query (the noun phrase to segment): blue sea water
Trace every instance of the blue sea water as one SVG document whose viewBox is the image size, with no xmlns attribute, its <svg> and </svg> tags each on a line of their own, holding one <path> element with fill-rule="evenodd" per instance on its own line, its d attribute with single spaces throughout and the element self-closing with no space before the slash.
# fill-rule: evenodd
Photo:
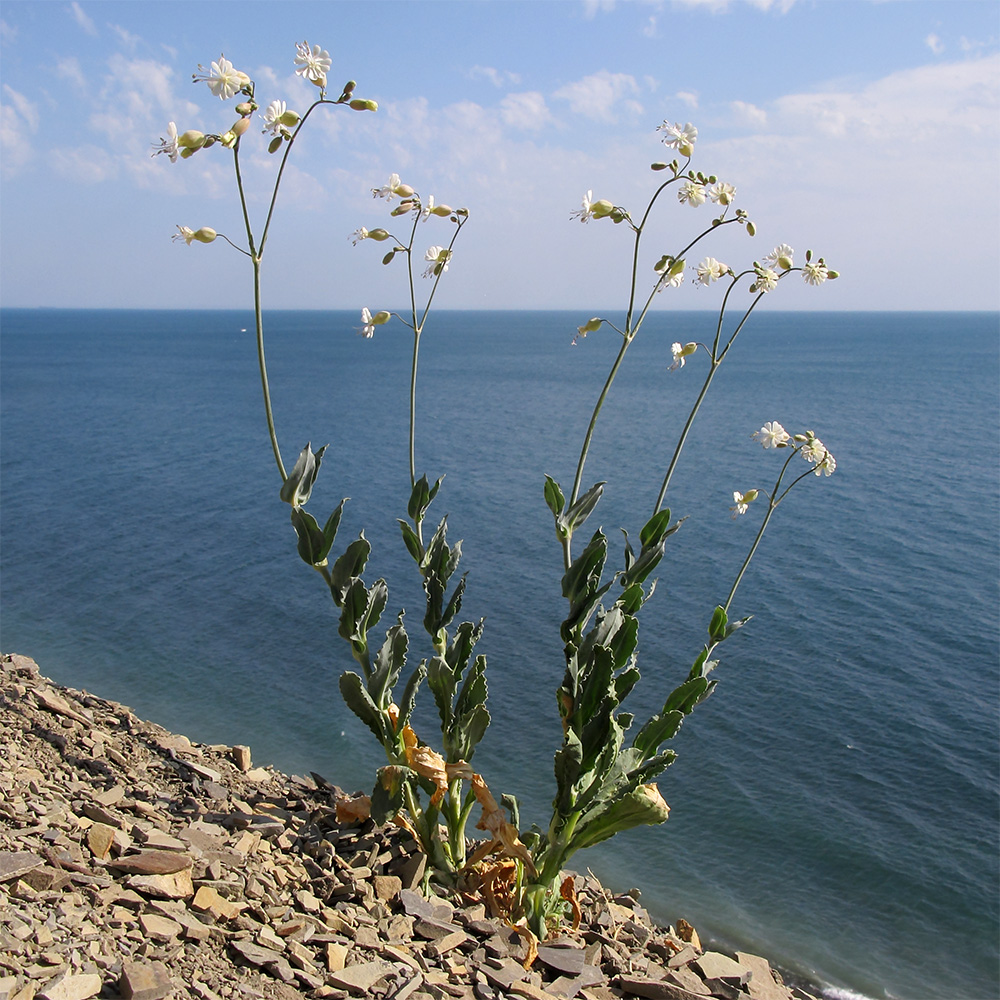
<svg viewBox="0 0 1000 1000">
<path fill-rule="evenodd" d="M 672 814 L 662 827 L 633 831 L 574 861 L 617 889 L 637 885 L 654 917 L 690 920 L 705 939 L 764 954 L 787 970 L 823 983 L 830 997 L 987 1000 L 998 996 L 1000 658 L 998 654 L 1000 342 L 995 314 L 812 314 L 755 315 L 715 381 L 667 497 L 685 523 L 669 543 L 656 595 L 644 610 L 635 711 L 650 713 L 685 674 L 752 540 L 761 510 L 730 520 L 732 490 L 771 486 L 781 459 L 749 438 L 767 419 L 818 432 L 839 462 L 833 478 L 806 478 L 777 512 L 733 606 L 755 619 L 721 649 L 718 691 L 690 717 L 673 744 L 680 757 L 658 782 Z M 0 315 L 1 648 L 33 656 L 55 680 L 127 703 L 140 714 L 206 743 L 250 742 L 256 759 L 299 774 L 313 769 L 349 789 L 368 789 L 380 758 L 368 732 L 340 702 L 336 679 L 351 664 L 321 581 L 297 559 L 264 424 L 248 313 L 5 310 Z M 540 487 L 545 473 L 570 486 L 587 417 L 618 343 L 603 330 L 570 349 L 576 314 L 451 312 L 434 316 L 421 352 L 417 470 L 446 477 L 432 513 L 448 514 L 451 538 L 461 538 L 469 583 L 463 616 L 485 618 L 493 724 L 474 761 L 494 789 L 520 796 L 523 823 L 546 824 L 553 790 L 551 757 L 561 735 L 553 692 L 562 677 L 560 555 Z M 408 609 L 411 635 L 419 631 L 421 596 L 395 524 L 406 508 L 409 345 L 402 327 L 381 327 L 370 342 L 356 336 L 354 313 L 269 313 L 267 321 L 276 424 L 288 462 L 306 442 L 330 444 L 310 507 L 321 517 L 347 495 L 342 540 L 364 529 L 373 546 L 371 572 L 390 581 L 390 609 Z M 632 347 L 597 428 L 585 482 L 609 481 L 591 525 L 603 524 L 620 559 L 619 526 L 636 533 L 651 510 L 677 433 L 703 377 L 702 360 L 669 375 L 670 342 L 708 339 L 707 314 L 654 315 Z M 435 710 L 423 704 L 415 728 L 433 743 Z"/>
</svg>

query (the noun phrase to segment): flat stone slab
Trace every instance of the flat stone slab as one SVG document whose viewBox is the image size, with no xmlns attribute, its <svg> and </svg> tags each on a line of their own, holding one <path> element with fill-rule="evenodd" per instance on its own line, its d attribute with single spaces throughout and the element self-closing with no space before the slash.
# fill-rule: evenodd
<svg viewBox="0 0 1000 1000">
<path fill-rule="evenodd" d="M 350 966 L 338 971 L 329 973 L 326 978 L 329 985 L 346 989 L 353 993 L 363 995 L 368 992 L 373 985 L 386 975 L 395 974 L 397 969 L 392 964 L 379 960 Z"/>
<path fill-rule="evenodd" d="M 164 964 L 158 961 L 148 962 L 124 961 L 118 986 L 119 992 L 124 1000 L 162 1000 L 175 988 Z"/>
<path fill-rule="evenodd" d="M 652 1000 L 704 1000 L 704 994 L 697 994 L 663 980 L 655 980 L 643 977 L 623 976 L 617 976 L 613 984 L 626 993 Z"/>
<path fill-rule="evenodd" d="M 554 947 L 539 945 L 537 949 L 537 958 L 550 968 L 560 973 L 570 976 L 578 976 L 582 971 L 585 964 L 585 953 L 583 949 L 576 947 Z"/>
<path fill-rule="evenodd" d="M 774 980 L 769 962 L 765 958 L 755 955 L 738 951 L 736 955 L 738 961 L 742 966 L 751 970 L 752 977 L 745 987 L 750 996 L 756 1000 L 789 1000 L 791 993 L 788 989 L 780 985 Z"/>
<path fill-rule="evenodd" d="M 19 852 L 0 851 L 0 882 L 12 880 L 45 864 L 44 859 L 33 853 L 25 851 Z"/>
<path fill-rule="evenodd" d="M 36 996 L 41 1000 L 88 1000 L 101 992 L 102 986 L 101 976 L 94 974 L 82 974 L 78 975 L 68 974 L 49 982 Z"/>
<path fill-rule="evenodd" d="M 192 867 L 192 859 L 189 855 L 173 850 L 149 850 L 131 855 L 126 855 L 106 862 L 108 867 L 135 874 L 146 875 L 158 874 L 163 875 L 176 873 Z"/>
<path fill-rule="evenodd" d="M 691 962 L 698 968 L 704 979 L 727 978 L 741 979 L 748 978 L 747 974 L 750 970 L 728 956 L 718 952 L 706 952 Z"/>
<path fill-rule="evenodd" d="M 231 947 L 250 963 L 259 966 L 263 966 L 280 960 L 284 957 L 277 951 L 246 940 L 235 940 L 231 942 Z"/>
</svg>

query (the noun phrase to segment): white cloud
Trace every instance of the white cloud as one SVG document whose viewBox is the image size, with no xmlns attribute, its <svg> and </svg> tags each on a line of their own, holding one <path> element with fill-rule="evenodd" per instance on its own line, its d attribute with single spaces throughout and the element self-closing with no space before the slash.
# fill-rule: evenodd
<svg viewBox="0 0 1000 1000">
<path fill-rule="evenodd" d="M 584 0 L 583 4 L 584 10 L 584 15 L 586 19 L 593 19 L 599 11 L 610 12 L 615 9 L 615 0 Z"/>
<path fill-rule="evenodd" d="M 944 51 L 945 47 L 939 36 L 931 32 L 925 39 L 925 43 L 935 55 L 941 54 Z"/>
<path fill-rule="evenodd" d="M 675 94 L 675 98 L 691 109 L 697 109 L 699 105 L 698 97 L 695 93 L 683 91 L 679 91 Z"/>
<path fill-rule="evenodd" d="M 627 95 L 639 93 L 639 89 L 634 77 L 628 74 L 616 73 L 603 70 L 562 87 L 552 96 L 568 101 L 572 112 L 600 121 L 612 122 L 617 119 L 619 110 L 623 108 L 631 114 L 642 113 L 642 106 L 639 102 L 629 99 Z"/>
<path fill-rule="evenodd" d="M 77 57 L 68 57 L 58 61 L 56 67 L 56 73 L 58 77 L 69 81 L 81 90 L 86 89 L 86 83 Z"/>
<path fill-rule="evenodd" d="M 134 51 L 141 40 L 140 36 L 133 34 L 123 27 L 119 25 L 110 23 L 108 25 L 121 41 L 122 45 L 130 51 Z"/>
<path fill-rule="evenodd" d="M 33 158 L 33 150 L 29 135 L 37 131 L 39 122 L 37 108 L 23 95 L 4 83 L 3 90 L 6 100 L 0 104 L 0 148 L 2 155 L 0 161 L 4 175 L 11 176 L 21 169 Z"/>
<path fill-rule="evenodd" d="M 98 32 L 93 22 L 90 18 L 83 10 L 77 0 L 73 0 L 69 8 L 72 15 L 78 26 L 84 30 L 88 35 L 97 36 Z"/>
<path fill-rule="evenodd" d="M 546 105 L 544 96 L 538 92 L 510 93 L 500 102 L 501 119 L 506 125 L 523 130 L 536 131 L 551 123 L 553 119 Z"/>
<path fill-rule="evenodd" d="M 733 4 L 733 0 L 673 0 L 676 6 L 691 8 L 703 8 L 714 14 L 726 12 Z M 797 0 L 739 0 L 764 12 L 775 9 L 782 14 L 787 13 Z"/>
<path fill-rule="evenodd" d="M 652 38 L 658 38 L 657 21 L 657 15 L 651 15 L 642 29 L 642 33 L 645 37 Z"/>
<path fill-rule="evenodd" d="M 517 85 L 520 81 L 520 75 L 509 71 L 500 71 L 493 67 L 475 65 L 468 71 L 467 76 L 471 79 L 484 78 L 490 81 L 495 87 L 500 88 L 513 84 Z"/>
<path fill-rule="evenodd" d="M 56 174 L 75 183 L 97 184 L 116 177 L 118 173 L 118 165 L 113 157 L 102 147 L 90 145 L 71 149 L 53 149 L 47 155 L 47 160 Z"/>
<path fill-rule="evenodd" d="M 16 39 L 18 32 L 17 27 L 9 24 L 4 20 L 0 18 L 0 41 L 7 43 L 12 42 Z"/>
<path fill-rule="evenodd" d="M 753 104 L 741 101 L 731 101 L 730 106 L 739 124 L 755 128 L 763 128 L 767 123 L 767 113 Z"/>
</svg>

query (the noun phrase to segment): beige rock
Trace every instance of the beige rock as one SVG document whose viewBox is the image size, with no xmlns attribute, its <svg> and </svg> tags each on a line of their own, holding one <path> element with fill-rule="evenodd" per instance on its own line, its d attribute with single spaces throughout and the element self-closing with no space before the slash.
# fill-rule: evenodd
<svg viewBox="0 0 1000 1000">
<path fill-rule="evenodd" d="M 232 920 L 239 915 L 245 907 L 246 903 L 233 903 L 224 897 L 212 887 L 202 885 L 197 891 L 191 904 L 194 909 L 212 913 L 218 919 Z"/>
<path fill-rule="evenodd" d="M 44 864 L 44 859 L 30 851 L 13 852 L 7 851 L 0 851 L 0 882 L 4 882 L 18 878 L 22 875 Z"/>
<path fill-rule="evenodd" d="M 109 857 L 111 848 L 115 841 L 115 828 L 102 823 L 93 823 L 87 833 L 87 843 L 93 855 L 97 858 L 102 860 Z"/>
<path fill-rule="evenodd" d="M 251 769 L 251 752 L 249 747 L 244 745 L 236 745 L 231 748 L 230 753 L 235 764 L 238 769 L 245 774 Z"/>
<path fill-rule="evenodd" d="M 118 986 L 119 991 L 124 1000 L 161 1000 L 173 990 L 174 985 L 164 964 L 158 961 L 148 962 L 124 961 L 122 967 L 122 971 Z"/>
<path fill-rule="evenodd" d="M 129 878 L 126 883 L 128 887 L 142 894 L 158 898 L 177 899 L 183 899 L 194 895 L 194 888 L 189 868 L 172 874 L 134 875 Z"/>
<path fill-rule="evenodd" d="M 169 941 L 179 936 L 183 930 L 182 925 L 176 921 L 165 916 L 153 913 L 145 913 L 140 915 L 139 922 L 147 938 L 163 941 Z"/>
<path fill-rule="evenodd" d="M 66 973 L 47 983 L 37 995 L 40 1000 L 88 1000 L 100 993 L 102 986 L 101 976 L 94 974 L 76 974 Z"/>
<path fill-rule="evenodd" d="M 330 942 L 326 944 L 325 955 L 325 960 L 328 971 L 333 972 L 337 972 L 345 968 L 345 963 L 349 948 L 345 945 L 334 942 Z"/>
<path fill-rule="evenodd" d="M 180 872 L 191 867 L 192 863 L 191 857 L 177 851 L 149 850 L 130 855 L 124 855 L 108 863 L 110 867 L 130 873 L 144 875 L 165 875 Z"/>
</svg>

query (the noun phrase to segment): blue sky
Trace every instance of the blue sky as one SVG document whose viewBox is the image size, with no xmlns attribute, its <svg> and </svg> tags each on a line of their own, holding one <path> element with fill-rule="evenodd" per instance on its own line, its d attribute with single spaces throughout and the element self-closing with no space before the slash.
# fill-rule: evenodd
<svg viewBox="0 0 1000 1000">
<path fill-rule="evenodd" d="M 196 67 L 224 55 L 255 80 L 261 109 L 276 97 L 302 113 L 317 91 L 293 74 L 294 43 L 306 39 L 331 51 L 331 91 L 349 78 L 381 105 L 377 115 L 323 107 L 293 149 L 264 266 L 265 306 L 288 308 L 393 308 L 405 299 L 403 268 L 379 266 L 384 246 L 349 241 L 352 230 L 388 224 L 386 203 L 370 196 L 395 171 L 426 196 L 471 210 L 438 304 L 458 308 L 579 308 L 583 314 L 621 306 L 627 293 L 630 234 L 604 219 L 584 226 L 569 217 L 587 190 L 640 214 L 657 181 L 649 163 L 671 158 L 654 129 L 665 119 L 699 127 L 694 166 L 733 184 L 759 235 L 726 231 L 704 251 L 740 269 L 781 242 L 822 254 L 844 277 L 818 289 L 782 282 L 771 307 L 839 309 L 996 309 L 1000 252 L 1000 9 L 995 2 L 936 2 L 663 0 L 659 2 L 354 2 L 4 2 L 0 6 L 0 293 L 6 306 L 241 307 L 249 303 L 250 274 L 245 258 L 222 244 L 183 246 L 168 239 L 178 224 L 213 227 L 239 241 L 241 228 L 230 154 L 219 146 L 174 164 L 149 152 L 168 124 L 222 133 L 234 120 L 232 109 L 190 78 Z M 709 208 L 692 209 L 669 198 L 651 228 L 640 273 L 710 222 Z M 261 222 L 275 162 L 256 126 L 242 141 L 254 220 Z M 698 289 L 690 281 L 658 298 L 657 307 L 715 308 L 719 286 Z M 420 233 L 426 245 L 447 242 L 449 223 L 431 218 Z"/>
</svg>

